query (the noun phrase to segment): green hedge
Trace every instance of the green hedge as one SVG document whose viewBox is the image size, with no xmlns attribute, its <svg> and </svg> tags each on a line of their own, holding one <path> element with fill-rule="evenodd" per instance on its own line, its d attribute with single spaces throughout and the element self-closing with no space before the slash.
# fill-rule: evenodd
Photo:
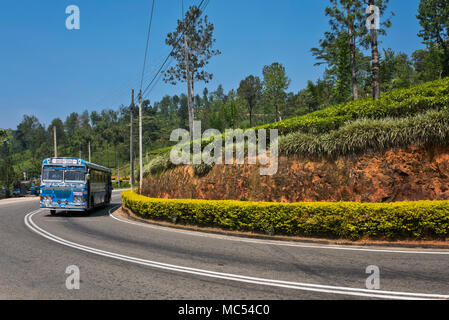
<svg viewBox="0 0 449 320">
<path fill-rule="evenodd" d="M 154 199 L 138 195 L 126 190 L 122 195 L 124 205 L 143 218 L 173 222 L 183 224 L 223 228 L 228 230 L 247 231 L 275 235 L 339 238 L 356 240 L 367 237 L 374 239 L 445 239 L 449 234 L 449 201 L 434 201 L 402 202 L 387 204 L 336 203 L 298 203 L 292 204 L 228 201 L 180 200 Z"/>
</svg>

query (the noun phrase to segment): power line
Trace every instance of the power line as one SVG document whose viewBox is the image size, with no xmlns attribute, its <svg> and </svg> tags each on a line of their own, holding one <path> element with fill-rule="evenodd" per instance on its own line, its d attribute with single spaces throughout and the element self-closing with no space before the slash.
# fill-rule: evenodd
<svg viewBox="0 0 449 320">
<path fill-rule="evenodd" d="M 91 105 L 100 106 L 105 108 L 108 107 L 115 102 L 118 98 L 128 94 L 129 88 L 135 88 L 139 86 L 139 80 L 138 80 L 139 74 L 135 74 L 129 78 L 122 83 L 117 86 L 116 89 L 112 90 L 110 94 L 104 95 L 96 102 Z M 148 68 L 149 69 L 145 71 L 144 82 L 149 81 L 157 70 L 156 66 Z M 164 59 L 165 55 L 160 54 L 155 60 L 153 57 L 152 61 L 158 66 Z M 106 100 L 113 101 L 113 103 L 106 104 Z"/>
<path fill-rule="evenodd" d="M 170 58 L 174 50 L 172 50 L 168 56 L 166 58 L 161 66 L 158 70 L 153 78 L 146 88 L 143 92 L 143 96 L 144 94 L 145 96 L 150 92 L 147 92 L 148 90 L 155 81 L 158 76 L 162 71 Z"/>
<path fill-rule="evenodd" d="M 150 40 L 151 30 L 154 12 L 155 2 L 155 0 L 153 0 L 151 11 L 151 14 L 149 22 L 148 33 L 145 52 L 144 61 L 141 78 L 140 84 L 140 88 L 142 88 L 143 82 L 145 77 L 150 72 L 145 72 L 146 67 L 146 63 L 148 55 L 148 51 Z M 118 90 L 114 90 L 114 99 L 119 96 L 122 95 L 124 89 L 128 90 L 129 86 L 136 80 L 129 79 L 131 80 L 126 81 L 122 84 Z M 111 96 L 112 95 L 107 95 L 105 98 L 100 100 L 98 104 L 102 104 L 105 99 L 109 98 L 110 100 Z M 136 85 L 138 85 L 138 82 L 137 81 Z"/>
<path fill-rule="evenodd" d="M 166 58 L 156 74 L 148 85 L 143 92 L 143 94 L 145 97 L 150 93 L 160 79 L 160 76 L 158 79 L 158 76 L 162 71 L 167 63 L 169 59 L 172 55 L 174 51 L 174 49 L 173 48 Z M 211 0 L 201 0 L 200 5 L 199 3 L 198 7 L 200 10 L 200 16 L 197 18 L 201 17 L 208 5 L 210 1 Z M 183 34 L 181 34 L 177 41 L 178 42 L 182 40 L 183 36 Z M 153 84 L 154 83 L 155 84 L 151 89 L 150 91 L 148 91 Z M 203 6 L 204 2 L 206 4 Z M 203 7 L 203 8 L 200 7 L 204 6 Z"/>
<path fill-rule="evenodd" d="M 168 61 L 170 57 L 173 52 L 173 49 L 169 54 L 164 60 L 161 66 L 153 77 L 150 83 L 143 92 L 143 93 L 148 95 L 157 84 L 161 77 L 157 75 L 163 71 L 165 72 L 164 68 L 166 64 L 171 65 L 171 62 Z M 130 83 L 134 81 L 131 79 L 121 85 L 119 90 L 114 90 L 114 96 L 118 96 L 122 94 L 125 90 L 125 88 L 127 92 Z M 210 0 L 204 1 L 206 0 L 201 0 L 198 6 L 202 12 L 205 10 L 208 5 Z M 150 78 L 149 76 L 152 71 L 148 70 L 144 72 L 144 77 L 143 82 Z M 100 99 L 101 103 L 109 97 L 110 98 L 109 94 L 104 99 Z M 162 55 L 155 59 L 161 61 Z M 202 9 L 201 6 L 205 3 L 204 7 Z M 152 8 L 152 17 L 153 13 L 154 8 Z M 154 85 L 150 90 L 150 88 L 154 83 Z M 179 42 L 182 39 L 178 39 Z M 146 63 L 144 60 L 144 66 Z M 141 88 L 142 86 L 142 80 L 141 82 Z M 147 54 L 144 56 L 147 57 Z M 150 24 L 151 26 L 151 21 Z M 148 39 L 147 42 L 148 44 Z"/>
<path fill-rule="evenodd" d="M 136 75 L 134 75 L 120 83 L 116 88 L 117 89 L 112 90 L 112 95 L 110 94 L 105 95 L 100 99 L 96 102 L 91 105 L 94 106 L 99 106 L 105 108 L 110 107 L 109 105 L 114 103 L 105 104 L 107 100 L 111 101 L 114 100 L 114 101 L 120 97 L 128 94 L 128 87 L 135 87 L 134 84 L 137 86 L 139 85 L 139 80 L 136 80 Z M 149 76 L 153 73 L 151 69 L 145 71 L 143 82 L 145 82 L 150 79 L 152 79 L 146 90 L 148 96 L 161 79 L 160 75 L 158 78 L 158 73 L 165 72 L 164 66 L 168 63 L 167 68 L 173 63 L 166 58 L 165 59 L 161 68 L 157 70 L 156 76 L 151 77 Z M 204 11 L 209 3 L 210 0 L 199 0 L 199 5 L 200 10 Z M 157 59 L 153 59 L 153 62 L 157 61 L 156 65 L 158 65 L 162 59 L 163 55 L 159 55 Z M 203 10 L 200 8 L 204 4 Z M 169 57 L 172 53 L 170 51 Z M 142 87 L 142 80 L 141 85 Z"/>
<path fill-rule="evenodd" d="M 150 94 L 157 85 L 160 80 L 163 76 L 164 74 L 173 63 L 174 61 L 174 59 L 170 56 L 171 59 L 168 62 L 167 66 L 158 74 L 154 77 L 152 81 L 149 85 L 149 89 L 146 95 L 147 96 Z"/>
<path fill-rule="evenodd" d="M 145 52 L 144 61 L 142 72 L 141 82 L 140 86 L 140 90 L 142 89 L 144 76 L 145 71 L 149 45 L 151 32 L 151 28 L 153 19 L 154 8 L 155 4 L 155 0 L 153 0 L 152 5 L 150 20 L 149 24 L 148 33 L 147 39 Z"/>
</svg>

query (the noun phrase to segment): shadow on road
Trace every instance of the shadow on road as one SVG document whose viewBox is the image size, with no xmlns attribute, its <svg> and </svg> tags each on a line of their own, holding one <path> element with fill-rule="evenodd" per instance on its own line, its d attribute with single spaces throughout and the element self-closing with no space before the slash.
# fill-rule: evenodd
<svg viewBox="0 0 449 320">
<path fill-rule="evenodd" d="M 111 203 L 111 204 L 86 211 L 70 211 L 58 210 L 55 215 L 51 215 L 49 210 L 45 216 L 50 218 L 55 217 L 73 218 L 77 218 L 96 217 L 109 216 L 110 212 L 112 213 L 117 210 L 120 206 L 122 204 L 118 203 Z"/>
</svg>

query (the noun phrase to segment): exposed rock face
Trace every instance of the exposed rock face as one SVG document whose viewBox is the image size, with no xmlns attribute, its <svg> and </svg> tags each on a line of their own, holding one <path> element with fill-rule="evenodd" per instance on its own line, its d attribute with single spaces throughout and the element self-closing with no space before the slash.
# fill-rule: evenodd
<svg viewBox="0 0 449 320">
<path fill-rule="evenodd" d="M 217 165 L 204 177 L 200 178 L 195 176 L 191 167 L 187 166 L 179 167 L 157 176 L 147 176 L 144 185 L 144 194 L 150 197 L 221 200 L 239 200 L 243 198 L 254 201 L 290 202 L 311 201 L 328 201 L 385 202 L 427 200 L 449 200 L 449 146 L 434 148 L 411 147 L 407 150 L 393 149 L 383 153 L 368 153 L 358 156 L 340 158 L 335 161 L 326 160 L 312 161 L 305 159 L 280 157 L 278 174 L 271 176 L 260 176 L 258 165 L 243 165 L 237 166 Z"/>
</svg>

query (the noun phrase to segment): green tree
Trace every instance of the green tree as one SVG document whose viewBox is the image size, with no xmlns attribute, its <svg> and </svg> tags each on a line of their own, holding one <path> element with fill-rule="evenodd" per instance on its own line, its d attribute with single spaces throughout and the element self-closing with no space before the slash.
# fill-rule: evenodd
<svg viewBox="0 0 449 320">
<path fill-rule="evenodd" d="M 35 116 L 31 116 L 25 115 L 22 121 L 18 126 L 16 131 L 14 133 L 14 137 L 16 142 L 15 147 L 16 147 L 15 151 L 20 152 L 26 150 L 32 150 L 34 154 L 46 141 L 46 131 L 43 126 Z"/>
<path fill-rule="evenodd" d="M 320 48 L 311 48 L 312 55 L 314 55 L 318 61 L 315 65 L 319 65 L 326 64 L 325 77 L 333 83 L 334 87 L 334 100 L 338 103 L 347 101 L 353 94 L 350 58 L 350 51 L 347 42 L 348 37 L 347 32 L 343 31 L 338 34 L 326 32 L 324 38 L 320 40 Z"/>
<path fill-rule="evenodd" d="M 237 128 L 238 120 L 238 107 L 237 103 L 236 98 L 232 96 L 232 97 L 228 98 L 226 102 L 223 103 L 222 107 L 223 117 L 225 121 L 226 125 L 226 128 Z"/>
<path fill-rule="evenodd" d="M 419 50 L 415 51 L 412 55 L 412 59 L 414 68 L 417 74 L 416 76 L 418 81 L 423 82 L 436 80 L 441 78 L 443 73 L 442 66 L 440 58 L 442 53 L 441 49 L 434 45 L 429 45 L 427 49 L 423 50 Z"/>
<path fill-rule="evenodd" d="M 194 88 L 194 81 L 203 81 L 207 84 L 214 76 L 205 69 L 212 57 L 220 54 L 220 50 L 214 50 L 213 46 L 216 40 L 213 36 L 214 29 L 214 25 L 209 21 L 207 16 L 201 19 L 202 11 L 196 6 L 191 6 L 182 21 L 178 20 L 177 29 L 173 32 L 168 34 L 166 40 L 166 44 L 172 47 L 171 55 L 177 63 L 176 66 L 170 68 L 165 72 L 164 81 L 175 85 L 179 82 L 187 82 L 187 90 L 189 122 L 190 134 L 193 139 L 194 104 L 193 106 Z"/>
<path fill-rule="evenodd" d="M 189 127 L 189 116 L 188 103 L 188 99 L 186 95 L 182 93 L 179 99 L 179 107 L 178 111 L 179 123 L 180 128 L 184 129 L 188 129 Z"/>
<path fill-rule="evenodd" d="M 247 102 L 247 104 L 249 115 L 250 127 L 252 127 L 254 123 L 253 120 L 253 114 L 256 107 L 262 95 L 263 85 L 259 77 L 251 75 L 246 78 L 240 82 L 240 85 L 237 91 L 239 96 Z"/>
<path fill-rule="evenodd" d="M 7 130 L 3 129 L 0 129 L 0 147 L 8 138 L 8 134 Z"/>
<path fill-rule="evenodd" d="M 274 105 L 275 116 L 275 120 L 279 121 L 281 117 L 280 110 L 285 103 L 286 95 L 286 91 L 290 84 L 290 79 L 287 77 L 285 67 L 281 64 L 277 62 L 263 68 L 263 78 L 264 76 L 263 85 L 264 83 L 263 93 L 266 100 L 270 105 L 271 109 Z"/>
<path fill-rule="evenodd" d="M 417 17 L 422 28 L 422 29 L 417 35 L 423 38 L 424 43 L 431 47 L 437 46 L 437 47 L 441 48 L 439 55 L 442 67 L 442 76 L 445 77 L 449 76 L 449 6 L 446 0 L 420 0 Z"/>
<path fill-rule="evenodd" d="M 339 45 L 335 46 L 335 42 L 329 40 L 336 40 L 341 37 L 345 37 L 349 52 L 349 62 L 351 77 L 351 83 L 353 99 L 356 100 L 359 98 L 359 92 L 357 76 L 357 63 L 356 59 L 357 53 L 357 47 L 358 41 L 362 34 L 362 26 L 360 22 L 363 16 L 363 12 L 362 1 L 358 0 L 329 0 L 331 4 L 326 7 L 325 12 L 326 16 L 329 17 L 329 23 L 332 30 L 325 35 L 325 41 L 320 44 L 323 49 L 323 45 L 334 45 L 336 49 L 345 50 L 343 46 Z M 343 55 L 344 53 L 339 54 Z"/>
<path fill-rule="evenodd" d="M 415 79 L 415 72 L 412 61 L 410 59 L 407 54 L 402 53 L 396 54 L 392 49 L 384 50 L 384 57 L 381 61 L 380 66 L 380 78 L 382 86 L 382 91 L 387 91 L 398 88 L 405 88 L 409 87 L 414 83 Z"/>
<path fill-rule="evenodd" d="M 366 5 L 374 5 L 378 7 L 381 17 L 385 14 L 387 8 L 388 0 L 330 0 L 330 5 L 326 7 L 325 13 L 329 18 L 329 23 L 331 27 L 331 31 L 325 33 L 324 37 L 320 42 L 319 48 L 313 48 L 312 52 L 320 61 L 324 61 L 329 65 L 328 74 L 333 77 L 337 87 L 335 91 L 337 96 L 337 100 L 344 101 L 347 95 L 346 92 L 348 84 L 348 73 L 350 78 L 352 98 L 356 101 L 360 95 L 360 87 L 363 87 L 364 79 L 359 78 L 365 74 L 365 59 L 359 47 L 367 48 L 371 45 L 372 59 L 372 85 L 376 97 L 379 85 L 379 72 L 378 35 L 386 35 L 385 29 L 391 25 L 391 18 L 387 19 L 383 18 L 380 24 L 380 29 L 367 30 L 366 25 L 367 17 L 366 10 Z M 364 68 L 360 71 L 360 67 Z"/>
<path fill-rule="evenodd" d="M 15 172 L 13 167 L 13 163 L 9 148 L 8 142 L 0 143 L 0 187 L 3 186 L 9 187 L 16 179 L 17 181 L 17 176 Z M 0 130 L 0 134 L 2 134 L 5 142 L 8 136 L 8 135 L 6 130 Z"/>
<path fill-rule="evenodd" d="M 220 84 L 219 84 L 216 90 L 212 92 L 211 91 L 210 97 L 211 99 L 216 101 L 225 102 L 226 98 L 227 98 L 225 93 L 224 90 L 223 86 Z"/>
<path fill-rule="evenodd" d="M 382 18 L 382 22 L 379 23 L 379 27 L 375 25 L 375 13 L 374 7 L 378 9 L 379 18 L 383 17 L 386 11 L 388 6 L 389 0 L 365 0 L 365 3 L 369 6 L 366 11 L 366 19 L 372 19 L 367 21 L 370 25 L 370 29 L 368 31 L 368 35 L 363 42 L 367 48 L 370 44 L 371 50 L 372 80 L 373 96 L 374 99 L 379 99 L 381 91 L 380 72 L 380 59 L 378 46 L 379 46 L 378 36 L 387 34 L 385 30 L 391 26 L 391 17 L 386 19 Z"/>
</svg>

